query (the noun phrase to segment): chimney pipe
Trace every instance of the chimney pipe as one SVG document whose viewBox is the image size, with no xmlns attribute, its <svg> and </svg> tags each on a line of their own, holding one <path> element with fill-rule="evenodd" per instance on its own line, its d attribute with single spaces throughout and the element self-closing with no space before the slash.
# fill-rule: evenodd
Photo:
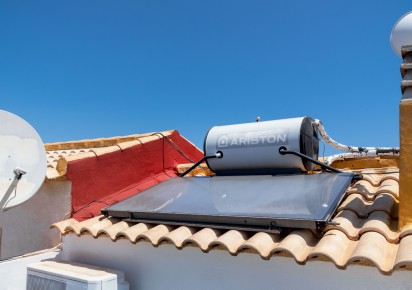
<svg viewBox="0 0 412 290">
<path fill-rule="evenodd" d="M 402 96 L 399 106 L 400 149 L 399 172 L 399 214 L 398 231 L 404 227 L 412 224 L 412 10 L 402 16 L 393 27 L 390 38 L 391 46 L 395 53 L 403 59 L 400 69 L 402 78 L 401 86 Z"/>
<path fill-rule="evenodd" d="M 400 102 L 399 109 L 400 119 L 399 117 L 400 139 L 400 154 L 399 193 L 399 218 L 398 229 L 400 230 L 405 226 L 412 223 L 412 45 L 406 45 L 401 47 L 401 51 L 403 60 L 401 67 L 402 82 L 401 84 L 402 98 Z"/>
</svg>

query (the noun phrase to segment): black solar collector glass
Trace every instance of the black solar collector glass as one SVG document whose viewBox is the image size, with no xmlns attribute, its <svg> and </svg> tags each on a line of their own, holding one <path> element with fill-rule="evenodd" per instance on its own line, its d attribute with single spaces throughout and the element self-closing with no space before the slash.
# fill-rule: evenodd
<svg viewBox="0 0 412 290">
<path fill-rule="evenodd" d="M 175 178 L 170 179 L 109 207 L 102 210 L 103 214 L 128 220 L 191 226 L 203 226 L 232 229 L 243 229 L 275 232 L 281 228 L 305 228 L 320 230 L 328 223 L 351 182 L 354 175 L 350 173 L 323 173 L 318 174 L 239 176 L 226 176 Z"/>
</svg>

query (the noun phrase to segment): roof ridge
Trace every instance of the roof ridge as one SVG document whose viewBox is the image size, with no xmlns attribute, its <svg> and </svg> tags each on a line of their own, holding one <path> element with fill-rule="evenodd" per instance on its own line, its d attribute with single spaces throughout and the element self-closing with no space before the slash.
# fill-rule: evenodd
<svg viewBox="0 0 412 290">
<path fill-rule="evenodd" d="M 101 138 L 89 139 L 70 141 L 51 143 L 45 144 L 46 151 L 68 150 L 73 149 L 85 149 L 94 148 L 107 147 L 126 142 L 135 140 L 140 138 L 149 136 L 154 134 L 157 132 L 149 132 L 151 133 L 135 134 L 123 136 L 105 137 Z M 169 134 L 175 130 L 162 131 L 162 133 L 167 133 Z"/>
<path fill-rule="evenodd" d="M 118 151 L 122 151 L 126 149 L 137 145 L 147 143 L 160 137 L 153 135 L 153 133 L 149 133 L 147 134 L 141 135 L 131 140 L 127 139 L 115 139 L 118 140 L 123 140 L 123 142 L 104 147 L 91 148 L 85 152 L 81 152 L 70 155 L 60 157 L 58 160 L 55 168 L 58 174 L 57 178 L 65 176 L 67 170 L 68 162 L 86 158 L 97 158 L 103 155 L 111 153 Z M 174 132 L 174 130 L 161 132 L 166 136 L 170 136 Z"/>
</svg>

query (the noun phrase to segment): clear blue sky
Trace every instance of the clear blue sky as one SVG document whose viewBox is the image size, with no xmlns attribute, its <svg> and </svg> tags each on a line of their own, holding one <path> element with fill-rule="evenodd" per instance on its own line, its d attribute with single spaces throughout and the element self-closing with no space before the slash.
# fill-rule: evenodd
<svg viewBox="0 0 412 290">
<path fill-rule="evenodd" d="M 201 146 L 206 132 L 211 126 L 255 121 L 256 115 L 266 120 L 308 115 L 322 120 L 329 134 L 339 142 L 360 146 L 399 146 L 398 106 L 401 95 L 399 66 L 402 61 L 391 50 L 389 42 L 390 31 L 399 17 L 410 10 L 412 6 L 406 1 L 198 1 L 2 1 L 0 3 L 0 108 L 20 115 L 35 127 L 45 142 L 52 142 L 124 135 L 171 129 L 177 129 L 188 139 Z"/>
</svg>

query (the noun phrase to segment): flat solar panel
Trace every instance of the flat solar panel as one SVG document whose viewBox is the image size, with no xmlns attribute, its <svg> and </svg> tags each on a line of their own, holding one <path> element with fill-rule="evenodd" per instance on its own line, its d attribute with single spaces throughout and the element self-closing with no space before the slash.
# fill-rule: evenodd
<svg viewBox="0 0 412 290">
<path fill-rule="evenodd" d="M 198 226 L 244 229 L 275 232 L 282 228 L 305 228 L 320 230 L 328 223 L 351 182 L 354 175 L 350 173 L 323 173 L 318 174 L 239 176 L 220 176 L 204 177 L 172 178 L 118 203 L 102 210 L 102 214 L 138 222 L 139 221 L 180 225 Z"/>
</svg>

